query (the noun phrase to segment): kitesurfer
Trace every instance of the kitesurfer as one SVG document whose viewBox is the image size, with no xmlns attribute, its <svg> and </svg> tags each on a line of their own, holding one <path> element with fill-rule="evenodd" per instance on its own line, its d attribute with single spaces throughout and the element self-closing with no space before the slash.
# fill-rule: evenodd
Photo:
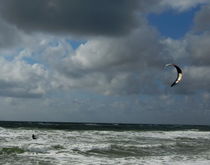
<svg viewBox="0 0 210 165">
<path fill-rule="evenodd" d="M 32 139 L 37 139 L 36 135 L 32 134 Z"/>
</svg>

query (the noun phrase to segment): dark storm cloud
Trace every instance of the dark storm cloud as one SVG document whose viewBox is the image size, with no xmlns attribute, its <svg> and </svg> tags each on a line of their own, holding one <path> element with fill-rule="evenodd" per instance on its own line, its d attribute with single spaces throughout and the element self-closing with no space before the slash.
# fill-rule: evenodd
<svg viewBox="0 0 210 165">
<path fill-rule="evenodd" d="M 14 27 L 8 24 L 0 18 L 0 48 L 6 48 L 11 47 L 15 45 L 21 41 L 22 41 L 21 33 Z"/>
<path fill-rule="evenodd" d="M 20 0 L 16 1 L 12 0 L 1 0 L 0 12 L 3 18 L 9 22 L 26 31 L 35 31 L 58 32 L 62 33 L 65 32 L 70 32 L 76 34 L 93 35 L 91 34 L 114 35 L 130 32 L 129 31 L 136 27 L 138 21 L 135 16 L 135 12 L 139 9 L 139 5 L 144 5 L 145 7 L 145 2 L 140 4 L 138 0 L 114 0 L 116 1 L 110 0 L 34 0 Z M 150 4 L 153 1 L 149 1 Z"/>
</svg>

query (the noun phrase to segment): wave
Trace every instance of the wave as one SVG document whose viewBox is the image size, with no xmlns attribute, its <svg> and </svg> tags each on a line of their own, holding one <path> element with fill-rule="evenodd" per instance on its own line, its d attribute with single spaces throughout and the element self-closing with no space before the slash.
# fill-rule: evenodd
<svg viewBox="0 0 210 165">
<path fill-rule="evenodd" d="M 210 146 L 210 136 L 209 132 L 195 130 L 181 131 L 115 131 L 111 130 L 111 131 L 106 130 L 102 131 L 93 130 L 77 131 L 56 130 L 42 129 L 38 130 L 30 129 L 32 130 L 24 129 L 21 130 L 12 128 L 0 129 L 5 132 L 0 134 L 0 164 L 6 164 L 7 160 L 11 160 L 15 159 L 13 163 L 9 164 L 16 164 L 16 160 L 20 164 L 29 164 L 31 163 L 21 163 L 30 160 L 40 161 L 44 160 L 46 165 L 48 162 L 54 161 L 50 164 L 67 164 L 73 161 L 77 164 L 154 164 L 173 164 L 169 162 L 180 164 L 189 160 L 201 160 L 205 161 L 209 160 Z M 34 140 L 30 137 L 34 132 L 38 137 L 38 139 Z M 10 155 L 15 155 L 14 157 Z"/>
<path fill-rule="evenodd" d="M 102 155 L 110 157 L 122 157 L 139 156 L 148 156 L 150 151 L 148 150 L 147 152 L 146 148 L 151 148 L 151 146 L 146 146 L 142 147 L 138 146 L 134 146 L 130 145 L 131 146 L 121 145 L 115 145 L 111 144 L 113 145 L 94 146 L 88 149 L 80 148 L 74 148 L 73 151 L 78 152 L 78 153 L 91 156 L 92 155 Z"/>
<path fill-rule="evenodd" d="M 202 139 L 180 138 L 176 138 L 178 139 L 166 140 L 162 140 L 154 139 L 148 142 L 144 141 L 143 140 L 141 145 L 141 143 L 137 143 L 135 144 L 127 142 L 125 144 L 122 140 L 122 143 L 118 142 L 118 144 L 114 143 L 101 145 L 100 143 L 97 147 L 97 145 L 82 146 L 74 148 L 72 150 L 81 154 L 88 155 L 99 155 L 103 156 L 120 157 L 132 157 L 159 156 L 166 156 L 171 154 L 180 155 L 184 154 L 193 155 L 203 153 L 205 154 L 210 152 L 210 140 Z"/>
</svg>

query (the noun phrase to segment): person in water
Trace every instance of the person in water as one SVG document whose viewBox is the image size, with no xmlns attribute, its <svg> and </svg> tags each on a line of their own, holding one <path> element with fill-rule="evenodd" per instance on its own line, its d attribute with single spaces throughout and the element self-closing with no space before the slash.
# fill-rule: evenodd
<svg viewBox="0 0 210 165">
<path fill-rule="evenodd" d="M 37 139 L 36 135 L 32 134 L 32 139 Z"/>
</svg>

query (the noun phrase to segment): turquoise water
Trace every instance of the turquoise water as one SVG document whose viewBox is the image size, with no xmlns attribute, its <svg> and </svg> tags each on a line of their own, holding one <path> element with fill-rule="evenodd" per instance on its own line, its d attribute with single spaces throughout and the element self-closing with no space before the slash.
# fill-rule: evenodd
<svg viewBox="0 0 210 165">
<path fill-rule="evenodd" d="M 0 164 L 23 165 L 21 164 L 34 165 L 49 165 L 90 164 L 125 164 L 123 165 L 132 164 L 161 165 L 174 164 L 178 165 L 183 164 L 210 164 L 210 126 L 192 126 L 170 125 L 140 125 L 118 124 L 110 124 L 56 123 L 42 123 L 20 122 L 0 122 Z M 31 136 L 32 134 L 36 134 L 38 138 L 34 140 Z"/>
</svg>

